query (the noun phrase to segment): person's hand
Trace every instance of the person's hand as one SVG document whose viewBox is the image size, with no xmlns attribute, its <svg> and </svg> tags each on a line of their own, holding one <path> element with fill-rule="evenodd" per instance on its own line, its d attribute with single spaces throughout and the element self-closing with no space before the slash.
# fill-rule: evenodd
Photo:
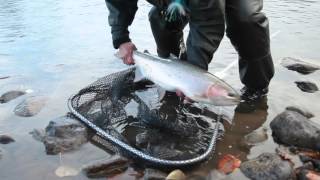
<svg viewBox="0 0 320 180">
<path fill-rule="evenodd" d="M 133 53 L 133 51 L 137 49 L 135 45 L 131 42 L 127 42 L 122 44 L 119 46 L 119 51 L 117 52 L 117 56 L 122 59 L 124 64 L 130 65 L 134 64 Z"/>
</svg>

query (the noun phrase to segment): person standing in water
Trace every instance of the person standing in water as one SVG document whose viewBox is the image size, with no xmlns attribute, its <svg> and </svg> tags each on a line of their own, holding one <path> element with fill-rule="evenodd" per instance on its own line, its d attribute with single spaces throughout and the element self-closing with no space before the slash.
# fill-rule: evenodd
<svg viewBox="0 0 320 180">
<path fill-rule="evenodd" d="M 239 68 L 240 78 L 244 86 L 241 90 L 241 97 L 246 102 L 254 102 L 263 98 L 268 92 L 269 83 L 274 74 L 274 68 L 270 50 L 269 25 L 267 17 L 261 12 L 263 5 L 263 0 L 209 0 L 205 1 L 201 0 L 146 0 L 154 5 L 149 14 L 149 19 L 154 38 L 157 45 L 157 52 L 160 57 L 166 58 L 173 54 L 181 59 L 186 61 L 203 69 L 208 70 L 208 65 L 211 61 L 214 53 L 218 47 L 223 37 L 226 25 L 226 32 L 232 43 L 239 55 Z M 130 38 L 128 28 L 131 24 L 137 10 L 137 0 L 105 0 L 109 11 L 109 22 L 110 23 L 114 49 L 119 49 L 119 53 L 125 64 L 135 64 L 132 55 L 136 47 Z M 189 23 L 190 30 L 188 35 L 186 49 L 183 38 L 183 30 L 187 23 Z"/>
</svg>

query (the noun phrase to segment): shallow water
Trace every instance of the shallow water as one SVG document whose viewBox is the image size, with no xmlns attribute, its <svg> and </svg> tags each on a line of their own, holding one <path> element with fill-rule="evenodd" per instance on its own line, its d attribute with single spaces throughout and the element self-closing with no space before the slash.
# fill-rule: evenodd
<svg viewBox="0 0 320 180">
<path fill-rule="evenodd" d="M 17 142 L 6 145 L 0 145 L 3 155 L 0 161 L 0 179 L 59 179 L 53 172 L 61 163 L 75 168 L 79 168 L 86 163 L 109 155 L 102 150 L 91 144 L 86 144 L 78 151 L 62 154 L 62 163 L 57 156 L 50 156 L 45 154 L 44 145 L 32 139 L 29 132 L 36 128 L 44 128 L 50 120 L 65 114 L 68 110 L 66 104 L 68 98 L 86 85 L 107 74 L 126 68 L 120 61 L 113 56 L 114 52 L 111 42 L 110 28 L 107 23 L 107 17 L 108 13 L 104 1 L 85 1 L 81 0 L 76 3 L 70 0 L 58 1 L 47 0 L 39 1 L 15 0 L 0 0 L 0 77 L 11 76 L 6 79 L 0 79 L 0 95 L 9 90 L 33 90 L 31 94 L 44 95 L 50 98 L 45 107 L 37 116 L 26 118 L 17 117 L 13 113 L 13 108 L 25 98 L 25 95 L 5 104 L 0 104 L 0 132 L 12 136 Z M 226 125 L 226 135 L 218 144 L 216 156 L 211 160 L 197 168 L 193 168 L 189 173 L 206 174 L 215 167 L 215 163 L 219 156 L 228 153 L 238 156 L 243 160 L 254 157 L 263 152 L 273 152 L 277 145 L 273 142 L 269 125 L 270 121 L 287 106 L 292 105 L 302 106 L 315 114 L 314 121 L 319 121 L 320 111 L 320 96 L 318 92 L 312 94 L 302 92 L 296 87 L 294 80 L 308 80 L 320 84 L 319 71 L 309 75 L 302 75 L 288 70 L 279 65 L 283 57 L 297 57 L 316 64 L 320 64 L 320 38 L 320 12 L 320 2 L 316 0 L 269 0 L 264 3 L 264 11 L 270 19 L 270 31 L 273 36 L 271 45 L 276 69 L 276 74 L 271 84 L 267 103 L 269 107 L 249 114 L 236 114 L 232 125 Z M 140 50 L 146 49 L 155 54 L 155 45 L 148 23 L 147 16 L 150 6 L 142 0 L 134 22 L 130 29 L 132 39 Z M 226 37 L 222 43 L 210 67 L 211 72 L 218 72 L 237 59 L 237 55 Z M 246 134 L 262 127 L 267 127 L 269 137 L 267 141 L 253 147 L 243 146 L 240 142 Z M 224 79 L 237 89 L 241 89 L 237 67 L 233 67 Z M 76 179 L 86 179 L 82 174 Z"/>
</svg>

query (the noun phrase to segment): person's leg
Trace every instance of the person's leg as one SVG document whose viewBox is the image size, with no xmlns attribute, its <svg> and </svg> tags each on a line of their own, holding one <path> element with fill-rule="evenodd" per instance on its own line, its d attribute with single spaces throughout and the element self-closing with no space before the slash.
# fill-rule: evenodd
<svg viewBox="0 0 320 180">
<path fill-rule="evenodd" d="M 206 70 L 208 69 L 208 65 L 211 61 L 214 53 L 218 47 L 223 37 L 224 33 L 225 26 L 224 21 L 224 11 L 220 0 L 210 0 L 204 1 L 194 0 L 190 0 L 188 6 L 190 11 L 190 15 L 189 24 L 190 30 L 189 35 L 187 41 L 187 61 L 201 68 Z"/>
<path fill-rule="evenodd" d="M 180 53 L 180 50 L 184 48 L 183 35 L 183 28 L 186 26 L 187 22 L 186 20 L 180 22 L 172 23 L 166 22 L 163 12 L 158 8 L 154 6 L 149 13 L 149 19 L 154 38 L 157 45 L 157 51 L 159 56 L 165 58 L 169 57 L 171 53 L 172 54 L 176 55 L 175 56 L 179 57 Z"/>
<path fill-rule="evenodd" d="M 261 11 L 263 7 L 263 0 L 226 0 L 226 12 L 227 34 L 239 54 L 239 68 L 240 78 L 243 84 L 249 89 L 253 91 L 258 90 L 264 90 L 266 91 L 261 93 L 266 93 L 270 81 L 274 74 L 274 68 L 270 50 L 269 27 L 268 19 Z"/>
</svg>

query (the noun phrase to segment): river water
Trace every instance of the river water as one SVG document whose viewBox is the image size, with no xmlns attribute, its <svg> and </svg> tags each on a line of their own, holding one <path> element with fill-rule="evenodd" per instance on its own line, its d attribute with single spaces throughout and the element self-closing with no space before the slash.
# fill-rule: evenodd
<svg viewBox="0 0 320 180">
<path fill-rule="evenodd" d="M 7 145 L 0 145 L 3 156 L 0 160 L 0 179 L 58 179 L 54 172 L 60 164 L 66 164 L 78 168 L 91 160 L 110 156 L 103 151 L 90 143 L 85 144 L 80 150 L 70 153 L 62 154 L 62 159 L 58 156 L 49 156 L 45 154 L 44 146 L 32 138 L 29 132 L 36 128 L 44 128 L 50 120 L 65 114 L 68 110 L 66 104 L 69 97 L 90 83 L 107 74 L 127 68 L 113 55 L 115 52 L 112 46 L 110 31 L 107 21 L 108 12 L 104 1 L 93 0 L 89 1 L 80 0 L 76 1 L 67 0 L 61 1 L 46 0 L 40 1 L 14 0 L 0 0 L 0 77 L 9 76 L 9 78 L 0 80 L 0 95 L 10 90 L 31 90 L 34 94 L 47 96 L 50 98 L 43 110 L 36 116 L 28 118 L 22 118 L 14 115 L 12 110 L 22 99 L 22 97 L 5 104 L 0 104 L 0 133 L 9 134 L 17 141 Z M 280 64 L 282 58 L 287 57 L 299 58 L 320 65 L 320 12 L 320 2 L 316 0 L 265 0 L 264 5 L 264 11 L 270 19 L 270 28 L 272 52 L 276 69 L 276 74 L 270 86 L 267 107 L 248 114 L 235 113 L 234 124 L 226 126 L 226 135 L 218 144 L 216 155 L 213 159 L 191 170 L 190 173 L 206 174 L 215 167 L 215 163 L 219 156 L 230 153 L 237 156 L 243 160 L 254 157 L 264 152 L 273 152 L 277 146 L 272 139 L 269 123 L 278 114 L 284 110 L 286 106 L 295 105 L 303 107 L 315 114 L 314 122 L 320 117 L 319 93 L 303 93 L 296 87 L 294 80 L 308 80 L 320 85 L 319 72 L 308 75 L 301 75 L 283 68 Z M 147 16 L 151 6 L 141 0 L 134 24 L 130 27 L 131 37 L 139 49 L 148 49 L 151 53 L 155 53 L 155 46 L 149 26 Z M 209 71 L 214 73 L 220 71 L 228 65 L 237 59 L 237 55 L 227 38 L 225 37 L 210 66 Z M 245 135 L 259 128 L 266 128 L 269 137 L 267 141 L 252 147 L 243 147 L 240 142 Z M 223 78 L 238 90 L 242 87 L 239 80 L 237 66 L 229 69 L 227 77 Z M 85 175 L 80 175 L 75 179 L 86 179 Z"/>
</svg>

